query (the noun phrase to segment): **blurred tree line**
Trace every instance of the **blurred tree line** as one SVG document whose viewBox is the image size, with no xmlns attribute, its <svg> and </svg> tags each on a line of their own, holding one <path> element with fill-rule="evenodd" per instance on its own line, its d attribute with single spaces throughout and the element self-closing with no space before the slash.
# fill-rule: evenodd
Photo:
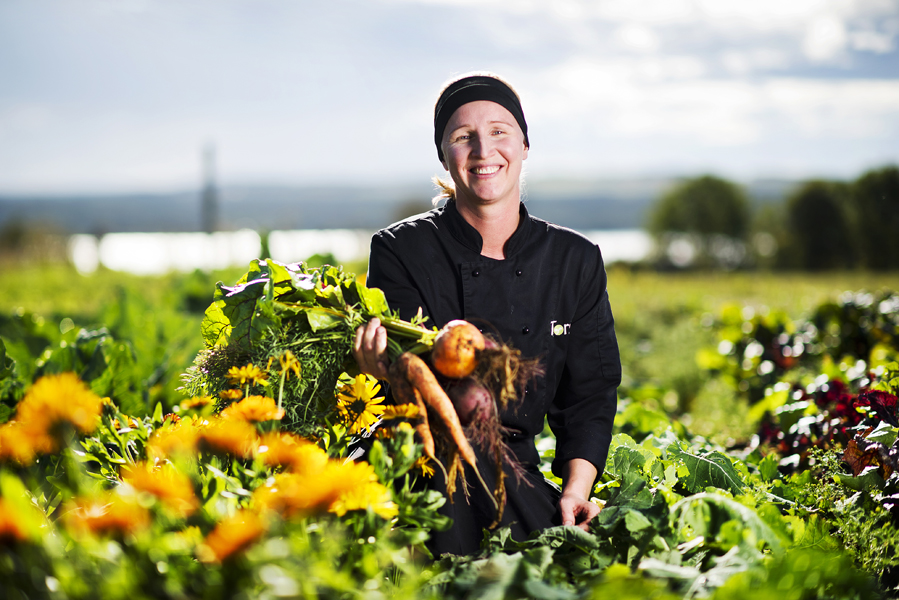
<svg viewBox="0 0 899 600">
<path fill-rule="evenodd" d="M 724 179 L 708 175 L 682 181 L 665 193 L 653 207 L 649 216 L 648 229 L 657 241 L 656 265 L 660 268 L 717 268 L 730 269 L 756 267 L 790 270 L 823 270 L 860 268 L 872 270 L 899 269 L 899 167 L 888 166 L 866 172 L 852 182 L 816 180 L 803 182 L 779 203 L 766 204 L 754 210 L 742 187 Z"/>
</svg>

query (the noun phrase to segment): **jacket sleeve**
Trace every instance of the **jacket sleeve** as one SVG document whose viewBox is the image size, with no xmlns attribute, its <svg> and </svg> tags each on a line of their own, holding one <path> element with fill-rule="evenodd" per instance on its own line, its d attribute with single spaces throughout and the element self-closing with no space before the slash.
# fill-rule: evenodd
<svg viewBox="0 0 899 600">
<path fill-rule="evenodd" d="M 552 472 L 560 477 L 564 464 L 574 458 L 586 459 L 596 466 L 599 474 L 603 472 L 608 454 L 617 402 L 617 388 L 621 380 L 621 365 L 613 319 L 606 287 L 606 275 L 598 247 L 594 258 L 588 261 L 580 276 L 584 286 L 571 329 L 572 336 L 559 386 L 548 412 L 548 422 L 556 437 L 556 453 L 552 465 Z"/>
<path fill-rule="evenodd" d="M 372 236 L 368 272 L 366 280 L 367 287 L 377 287 L 384 292 L 391 309 L 398 310 L 402 319 L 408 320 L 417 314 L 420 307 L 426 317 L 429 311 L 424 305 L 420 292 L 414 284 L 414 279 L 399 255 L 394 248 L 394 238 L 389 232 L 381 231 Z"/>
</svg>

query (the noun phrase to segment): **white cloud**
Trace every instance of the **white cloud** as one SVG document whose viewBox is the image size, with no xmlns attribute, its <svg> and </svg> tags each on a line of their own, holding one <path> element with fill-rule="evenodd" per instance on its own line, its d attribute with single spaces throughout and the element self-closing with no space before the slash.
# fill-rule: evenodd
<svg viewBox="0 0 899 600">
<path fill-rule="evenodd" d="M 646 53 L 655 53 L 660 47 L 660 41 L 658 37 L 651 28 L 641 24 L 635 24 L 631 23 L 623 26 L 617 29 L 614 34 L 615 41 L 622 47 L 628 50 Z"/>
<path fill-rule="evenodd" d="M 813 19 L 807 27 L 803 41 L 803 51 L 810 60 L 822 62 L 831 60 L 840 55 L 847 45 L 847 36 L 844 24 L 836 15 L 823 15 Z"/>
</svg>

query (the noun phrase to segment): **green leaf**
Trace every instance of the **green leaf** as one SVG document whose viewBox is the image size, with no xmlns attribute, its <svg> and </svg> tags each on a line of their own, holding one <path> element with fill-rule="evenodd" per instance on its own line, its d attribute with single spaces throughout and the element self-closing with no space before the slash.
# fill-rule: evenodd
<svg viewBox="0 0 899 600">
<path fill-rule="evenodd" d="M 260 341 L 266 323 L 264 319 L 254 319 L 257 313 L 257 302 L 264 295 L 268 279 L 257 279 L 229 288 L 220 284 L 215 297 L 218 297 L 220 291 L 224 294 L 224 304 L 222 311 L 232 327 L 229 340 L 237 345 L 239 349 L 248 352 L 256 342 Z"/>
<path fill-rule="evenodd" d="M 760 461 L 758 466 L 760 474 L 763 480 L 767 482 L 771 482 L 780 477 L 779 468 L 778 470 L 779 462 L 777 456 L 773 453 L 769 453 Z"/>
<path fill-rule="evenodd" d="M 878 442 L 888 447 L 892 446 L 896 439 L 899 432 L 899 428 L 895 427 L 884 421 L 880 421 L 876 428 L 866 436 L 866 440 Z"/>
<path fill-rule="evenodd" d="M 338 326 L 343 323 L 343 318 L 335 314 L 331 311 L 323 308 L 319 309 L 311 308 L 305 311 L 305 313 L 311 329 L 315 332 L 331 329 Z"/>
<path fill-rule="evenodd" d="M 362 308 L 368 317 L 380 316 L 389 313 L 390 310 L 384 292 L 377 288 L 367 288 L 358 278 L 355 282 L 355 287 L 359 294 Z"/>
<path fill-rule="evenodd" d="M 628 530 L 632 533 L 638 533 L 652 527 L 652 523 L 641 513 L 634 511 L 629 511 L 625 516 L 625 524 Z"/>
<path fill-rule="evenodd" d="M 845 475 L 839 474 L 834 476 L 837 482 L 855 491 L 870 491 L 882 489 L 885 484 L 884 480 L 878 472 L 878 466 L 870 466 L 863 469 L 857 478 L 850 475 Z"/>
<path fill-rule="evenodd" d="M 691 473 L 681 480 L 684 485 L 692 494 L 703 490 L 710 486 L 730 491 L 734 495 L 741 493 L 743 488 L 743 483 L 728 456 L 716 451 L 700 454 L 688 453 L 679 443 L 670 445 L 668 450 L 673 456 L 684 463 Z"/>
<path fill-rule="evenodd" d="M 751 539 L 764 541 L 775 554 L 780 554 L 782 547 L 780 538 L 754 510 L 732 499 L 717 493 L 704 492 L 682 499 L 673 505 L 670 512 L 673 526 L 677 531 L 692 530 L 694 537 L 702 535 L 707 539 L 713 539 L 717 537 L 726 523 L 732 520 L 737 520 L 747 529 Z"/>
<path fill-rule="evenodd" d="M 223 345 L 227 344 L 232 328 L 229 320 L 222 311 L 224 304 L 224 300 L 216 300 L 206 309 L 204 318 L 201 324 L 201 333 L 207 348 L 211 348 L 218 345 Z"/>
</svg>

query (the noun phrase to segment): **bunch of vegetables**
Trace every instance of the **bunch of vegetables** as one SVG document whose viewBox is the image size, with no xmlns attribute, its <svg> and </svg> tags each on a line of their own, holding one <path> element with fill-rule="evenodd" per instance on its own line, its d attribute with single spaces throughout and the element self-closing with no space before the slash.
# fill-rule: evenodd
<svg viewBox="0 0 899 600">
<path fill-rule="evenodd" d="M 333 390 L 341 374 L 358 371 L 351 352 L 356 328 L 377 317 L 388 332 L 389 380 L 395 401 L 417 407 L 419 416 L 416 429 L 427 455 L 439 464 L 446 478 L 448 492 L 452 494 L 460 478 L 465 488 L 465 462 L 494 500 L 500 518 L 505 495 L 503 463 L 509 456 L 498 415 L 517 399 L 527 381 L 538 373 L 537 361 L 523 359 L 518 351 L 482 334 L 476 327 L 464 321 L 453 321 L 441 330 L 426 328 L 421 313 L 410 321 L 401 320 L 389 307 L 382 291 L 366 287 L 363 281 L 335 266 L 309 270 L 302 264 L 285 265 L 269 259 L 253 261 L 247 274 L 231 287 L 219 283 L 201 326 L 206 347 L 188 374 L 186 388 L 193 395 L 220 396 L 219 410 L 230 402 L 225 392 L 228 370 L 244 364 L 265 365 L 273 382 L 279 379 L 277 359 L 289 350 L 296 359 L 303 377 L 287 380 L 281 368 L 278 407 L 285 411 L 285 425 L 297 432 L 315 438 L 334 414 Z M 496 486 L 490 491 L 480 472 L 470 439 L 478 441 L 495 460 Z M 429 354 L 434 370 L 419 356 Z"/>
</svg>

